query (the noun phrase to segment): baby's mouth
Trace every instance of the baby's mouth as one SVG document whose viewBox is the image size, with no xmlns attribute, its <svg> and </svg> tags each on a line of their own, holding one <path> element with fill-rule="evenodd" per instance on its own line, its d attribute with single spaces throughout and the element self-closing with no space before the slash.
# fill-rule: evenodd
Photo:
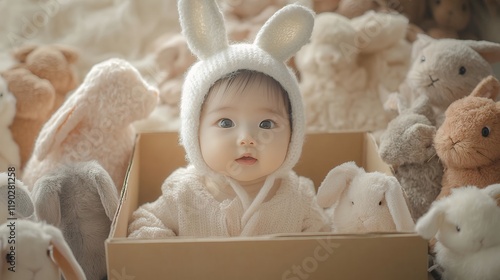
<svg viewBox="0 0 500 280">
<path fill-rule="evenodd" d="M 256 163 L 257 161 L 258 160 L 250 156 L 243 156 L 237 159 L 236 158 L 236 162 L 243 165 L 252 165 Z"/>
</svg>

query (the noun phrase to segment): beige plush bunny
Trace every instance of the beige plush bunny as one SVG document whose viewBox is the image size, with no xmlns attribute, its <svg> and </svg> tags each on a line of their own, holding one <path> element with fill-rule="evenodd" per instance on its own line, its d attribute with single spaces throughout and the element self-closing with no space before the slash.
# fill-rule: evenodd
<svg viewBox="0 0 500 280">
<path fill-rule="evenodd" d="M 119 59 L 110 59 L 94 66 L 87 75 L 83 83 L 51 118 L 44 126 L 36 142 L 34 153 L 26 167 L 23 180 L 31 188 L 39 178 L 63 164 L 85 161 L 97 160 L 111 176 L 117 188 L 121 190 L 134 143 L 135 133 L 132 123 L 148 116 L 155 107 L 158 101 L 158 91 L 147 83 L 133 66 L 125 60 Z"/>
<path fill-rule="evenodd" d="M 480 83 L 470 95 L 451 104 L 446 111 L 444 124 L 437 130 L 434 142 L 436 152 L 444 166 L 441 192 L 436 199 L 449 195 L 451 189 L 468 185 L 473 185 L 481 188 L 496 183 L 500 183 L 500 102 L 493 101 L 500 93 L 500 83 L 494 76 L 489 76 Z"/>
</svg>

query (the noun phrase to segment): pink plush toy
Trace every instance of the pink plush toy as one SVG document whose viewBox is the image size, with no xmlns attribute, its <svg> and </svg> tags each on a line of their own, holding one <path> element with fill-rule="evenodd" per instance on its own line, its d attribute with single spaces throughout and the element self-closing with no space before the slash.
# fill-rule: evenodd
<svg viewBox="0 0 500 280">
<path fill-rule="evenodd" d="M 94 66 L 87 75 L 83 83 L 51 118 L 44 126 L 36 142 L 34 153 L 26 167 L 23 180 L 27 185 L 33 188 L 35 182 L 42 176 L 55 169 L 61 164 L 84 161 L 97 160 L 110 175 L 120 192 L 134 144 L 135 131 L 132 125 L 133 122 L 147 117 L 155 107 L 158 101 L 158 91 L 149 85 L 135 68 L 126 61 L 119 59 L 110 59 Z"/>
</svg>

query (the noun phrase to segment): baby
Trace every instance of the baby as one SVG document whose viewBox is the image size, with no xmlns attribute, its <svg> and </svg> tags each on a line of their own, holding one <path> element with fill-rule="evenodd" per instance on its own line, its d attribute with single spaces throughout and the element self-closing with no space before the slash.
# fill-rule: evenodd
<svg viewBox="0 0 500 280">
<path fill-rule="evenodd" d="M 221 13 L 214 1 L 180 0 L 178 4 L 182 29 L 191 50 L 200 60 L 186 73 L 181 102 L 181 117 L 180 140 L 186 151 L 189 165 L 172 173 L 162 185 L 162 195 L 154 202 L 144 204 L 134 212 L 129 228 L 129 238 L 162 238 L 172 236 L 206 237 L 221 236 L 248 236 L 281 233 L 328 231 L 330 227 L 323 211 L 316 202 L 314 185 L 311 180 L 297 175 L 292 169 L 299 159 L 304 139 L 305 124 L 303 106 L 296 78 L 284 62 L 307 42 L 311 33 L 314 19 L 311 11 L 299 5 L 289 5 L 274 14 L 262 28 L 253 44 L 241 44 L 229 45 Z"/>
</svg>

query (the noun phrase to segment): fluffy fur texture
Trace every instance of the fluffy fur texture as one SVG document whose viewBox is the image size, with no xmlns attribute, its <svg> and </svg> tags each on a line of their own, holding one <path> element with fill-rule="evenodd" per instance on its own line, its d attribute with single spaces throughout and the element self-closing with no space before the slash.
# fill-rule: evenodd
<svg viewBox="0 0 500 280">
<path fill-rule="evenodd" d="M 198 135 L 200 116 L 202 105 L 211 85 L 225 75 L 240 69 L 254 70 L 269 75 L 279 82 L 287 92 L 290 100 L 292 119 L 292 133 L 287 156 L 284 162 L 274 175 L 279 176 L 287 173 L 294 167 L 300 156 L 305 134 L 305 123 L 302 99 L 295 75 L 285 62 L 301 48 L 309 40 L 314 22 L 314 17 L 312 11 L 300 5 L 288 5 L 277 12 L 267 21 L 257 35 L 253 43 L 247 43 L 229 44 L 223 16 L 214 0 L 206 1 L 187 0 L 178 2 L 180 20 L 183 34 L 186 38 L 189 48 L 200 59 L 190 69 L 186 75 L 182 93 L 180 115 L 181 120 L 180 137 L 187 154 L 187 159 L 199 170 L 208 174 L 214 173 L 205 163 L 201 154 Z"/>
<path fill-rule="evenodd" d="M 480 280 L 496 280 L 500 274 L 500 267 L 498 263 L 500 259 L 500 206 L 500 183 L 481 189 L 471 186 L 454 189 L 450 196 L 434 203 L 428 212 L 416 222 L 416 232 L 427 240 L 435 236 L 437 240 L 435 250 L 437 263 L 444 268 L 444 279 L 463 280 L 475 279 Z"/>
<path fill-rule="evenodd" d="M 428 99 L 424 94 L 417 99 L 412 108 L 402 109 L 399 115 L 389 123 L 387 129 L 380 135 L 379 153 L 383 161 L 391 165 L 397 178 L 406 194 L 411 215 L 415 221 L 421 216 L 428 211 L 429 207 L 441 190 L 441 184 L 443 173 L 443 167 L 436 153 L 433 143 L 436 132 L 436 128 L 434 122 L 434 115 L 432 109 L 428 104 Z"/>
<path fill-rule="evenodd" d="M 131 124 L 136 121 L 147 117 L 158 103 L 158 91 L 147 83 L 135 68 L 126 61 L 119 59 L 111 59 L 94 66 L 80 86 L 44 126 L 37 140 L 33 155 L 26 167 L 23 180 L 28 186 L 33 186 L 37 179 L 55 169 L 60 165 L 84 161 L 97 160 L 111 176 L 117 188 L 121 189 L 134 144 L 135 132 Z"/>
<path fill-rule="evenodd" d="M 17 179 L 15 179 L 15 175 L 9 172 L 0 173 L 0 224 L 7 222 L 7 218 L 28 219 L 33 220 L 35 219 L 33 203 L 28 189 L 23 183 Z M 9 212 L 9 209 L 13 209 L 11 204 L 9 208 L 9 200 L 13 197 L 15 197 L 15 209 L 13 212 Z"/>
<path fill-rule="evenodd" d="M 391 232 L 410 232 L 414 231 L 414 223 L 409 212 L 401 186 L 395 177 L 378 172 L 366 172 L 363 168 L 359 167 L 353 162 L 347 162 L 334 168 L 329 172 L 324 180 L 319 187 L 317 196 L 319 205 L 324 208 L 333 208 L 333 214 L 331 217 L 333 231 L 337 233 Z"/>
<path fill-rule="evenodd" d="M 13 94 L 16 100 L 16 113 L 13 121 L 10 127 L 13 139 L 18 145 L 20 157 L 20 168 L 23 170 L 33 151 L 36 139 L 40 131 L 44 124 L 50 117 L 54 102 L 56 93 L 50 82 L 35 75 L 25 68 L 9 69 L 2 74 L 8 84 L 9 91 Z"/>
<path fill-rule="evenodd" d="M 105 241 L 109 234 L 111 223 L 118 206 L 118 192 L 109 174 L 95 161 L 70 164 L 44 176 L 37 181 L 32 195 L 38 220 L 46 222 L 60 228 L 65 239 L 88 279 L 102 279 L 106 276 Z"/>
<path fill-rule="evenodd" d="M 306 108 L 307 129 L 311 132 L 328 132 L 338 130 L 376 130 L 385 128 L 391 117 L 383 108 L 383 103 L 389 92 L 395 91 L 399 85 L 404 79 L 409 63 L 410 46 L 404 40 L 408 19 L 401 15 L 370 12 L 352 20 L 335 13 L 325 12 L 317 15 L 310 43 L 300 50 L 295 57 L 296 66 L 301 75 L 300 86 Z"/>
<path fill-rule="evenodd" d="M 8 253 L 10 253 L 10 244 L 8 243 L 11 229 L 9 226 L 11 222 L 0 225 L 0 252 L 3 257 L 0 263 L 0 275 L 2 280 L 61 280 L 61 271 L 65 279 L 70 280 L 86 280 L 85 275 L 64 238 L 60 230 L 53 226 L 42 223 L 37 223 L 25 220 L 15 220 L 16 241 L 15 248 L 15 272 L 9 271 Z"/>
<path fill-rule="evenodd" d="M 20 168 L 20 156 L 19 147 L 13 138 L 10 128 L 9 128 L 13 121 L 16 113 L 16 100 L 10 91 L 9 91 L 5 80 L 0 75 L 0 172 L 4 172 L 10 167 Z"/>
<path fill-rule="evenodd" d="M 470 185 L 481 187 L 500 182 L 500 102 L 493 101 L 500 94 L 500 83 L 494 76 L 489 76 L 482 81 L 470 95 L 451 104 L 446 111 L 444 124 L 437 130 L 434 142 L 436 151 L 445 168 L 442 183 L 442 190 L 437 199 L 449 194 L 452 188 Z"/>
<path fill-rule="evenodd" d="M 62 104 L 65 100 L 68 93 L 77 87 L 78 82 L 73 66 L 76 62 L 78 58 L 78 53 L 73 49 L 67 46 L 57 45 L 43 45 L 39 46 L 33 45 L 25 45 L 15 50 L 14 56 L 20 64 L 16 67 L 22 67 L 27 69 L 35 75 L 50 82 L 56 92 L 54 104 L 50 114 L 55 112 Z"/>
<path fill-rule="evenodd" d="M 405 83 L 407 83 L 408 91 L 404 92 L 400 92 L 400 96 L 407 104 L 420 95 L 427 95 L 435 111 L 436 115 L 437 126 L 441 125 L 444 118 L 444 113 L 447 108 L 452 102 L 468 95 L 482 79 L 492 74 L 493 71 L 490 63 L 500 62 L 500 44 L 486 41 L 459 40 L 453 39 L 434 39 L 425 35 L 419 35 L 418 40 L 414 42 L 413 46 L 412 55 L 413 63 L 407 75 Z"/>
</svg>

